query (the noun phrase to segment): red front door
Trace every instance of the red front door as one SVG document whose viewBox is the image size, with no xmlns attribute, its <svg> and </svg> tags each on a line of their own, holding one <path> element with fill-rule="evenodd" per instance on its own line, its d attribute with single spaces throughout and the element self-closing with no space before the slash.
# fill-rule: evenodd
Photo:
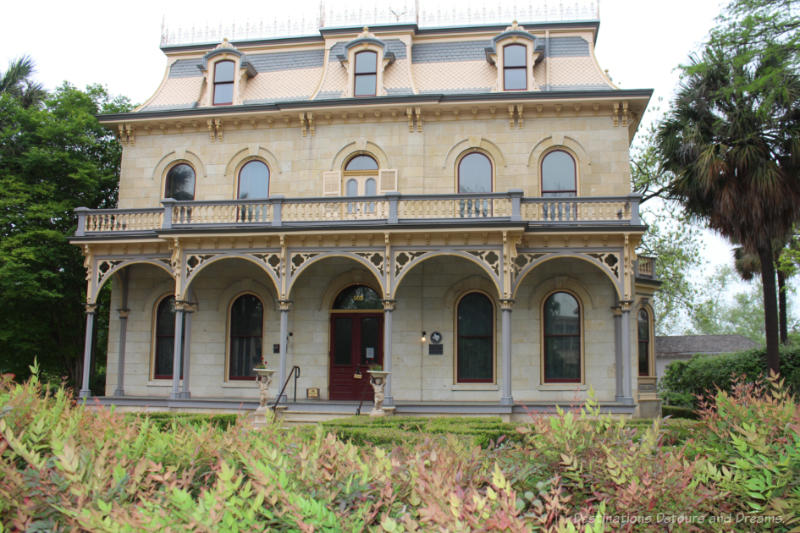
<svg viewBox="0 0 800 533">
<path fill-rule="evenodd" d="M 331 334 L 330 347 L 330 383 L 329 388 L 331 400 L 347 400 L 371 402 L 374 398 L 367 371 L 371 365 L 382 365 L 383 361 L 382 347 L 383 343 L 383 315 L 379 313 L 333 313 L 331 317 L 330 330 Z M 360 373 L 361 378 L 354 377 Z"/>
</svg>

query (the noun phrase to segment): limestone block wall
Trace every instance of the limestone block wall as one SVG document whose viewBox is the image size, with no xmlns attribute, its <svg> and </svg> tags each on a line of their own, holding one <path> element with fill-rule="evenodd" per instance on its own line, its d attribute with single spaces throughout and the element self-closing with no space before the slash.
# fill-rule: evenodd
<svg viewBox="0 0 800 533">
<path fill-rule="evenodd" d="M 196 200 L 226 200 L 236 198 L 237 167 L 248 158 L 259 157 L 270 167 L 270 193 L 294 197 L 322 196 L 322 172 L 341 169 L 349 155 L 359 152 L 372 153 L 383 168 L 398 169 L 398 190 L 404 194 L 452 193 L 457 190 L 457 160 L 466 150 L 479 149 L 492 158 L 494 169 L 494 190 L 500 192 L 515 188 L 522 188 L 526 196 L 540 196 L 539 162 L 548 149 L 559 147 L 572 153 L 578 163 L 578 195 L 583 196 L 629 195 L 628 128 L 614 127 L 608 115 L 588 115 L 527 117 L 521 127 L 512 128 L 499 110 L 494 118 L 466 118 L 466 111 L 456 115 L 445 111 L 435 120 L 424 121 L 424 131 L 409 133 L 406 120 L 398 118 L 368 123 L 317 123 L 315 134 L 302 137 L 299 126 L 269 125 L 261 119 L 254 128 L 248 121 L 226 124 L 223 141 L 212 141 L 203 127 L 168 128 L 137 134 L 136 143 L 124 146 L 119 198 L 119 208 L 140 208 L 160 206 L 166 173 L 170 166 L 179 161 L 188 162 L 196 169 Z M 397 108 L 398 117 L 404 117 L 404 110 Z"/>
<path fill-rule="evenodd" d="M 512 391 L 515 400 L 525 402 L 583 401 L 592 387 L 599 401 L 613 401 L 615 396 L 614 335 L 612 308 L 616 297 L 610 281 L 595 267 L 574 259 L 558 259 L 541 265 L 526 277 L 518 293 L 512 317 Z M 455 371 L 456 304 L 464 293 L 474 290 L 483 291 L 497 302 L 495 288 L 479 267 L 462 258 L 437 257 L 416 265 L 400 282 L 393 319 L 393 393 L 396 401 L 500 401 L 501 322 L 499 304 L 495 309 L 495 383 L 456 384 Z M 265 308 L 264 352 L 270 367 L 278 368 L 279 356 L 271 350 L 279 341 L 279 316 L 269 278 L 255 266 L 241 260 L 222 260 L 205 267 L 192 284 L 191 295 L 199 304 L 192 320 L 190 388 L 193 397 L 257 399 L 254 382 L 225 381 L 228 306 L 241 292 L 253 292 L 263 300 Z M 297 278 L 290 298 L 294 301 L 289 316 L 288 368 L 298 364 L 302 373 L 298 383 L 298 398 L 304 398 L 308 387 L 319 387 L 322 399 L 328 399 L 329 369 L 330 311 L 334 298 L 343 289 L 355 283 L 379 287 L 370 273 L 352 261 L 342 258 L 326 258 L 308 266 Z M 172 282 L 164 272 L 150 266 L 133 266 L 130 279 L 128 339 L 125 376 L 126 394 L 136 396 L 168 396 L 172 381 L 150 379 L 153 335 L 153 314 L 158 298 L 171 292 Z M 554 290 L 568 290 L 575 294 L 582 304 L 585 384 L 541 384 L 541 333 L 540 308 L 545 297 Z M 118 369 L 117 347 L 119 322 L 114 311 L 110 326 L 107 395 L 115 389 Z M 428 344 L 420 341 L 421 332 L 439 331 L 443 337 L 443 355 L 428 355 Z M 115 284 L 111 309 L 120 308 L 120 292 Z M 275 379 L 272 394 L 276 395 L 279 385 Z"/>
</svg>

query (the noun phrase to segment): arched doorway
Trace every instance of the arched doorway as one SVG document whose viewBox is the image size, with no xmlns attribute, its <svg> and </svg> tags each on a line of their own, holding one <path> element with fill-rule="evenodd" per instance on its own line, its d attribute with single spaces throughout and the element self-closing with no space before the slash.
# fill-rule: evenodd
<svg viewBox="0 0 800 533">
<path fill-rule="evenodd" d="M 371 367 L 383 364 L 383 307 L 380 295 L 373 289 L 365 285 L 351 285 L 340 292 L 332 305 L 330 319 L 330 348 L 329 352 L 330 370 L 329 396 L 331 400 L 372 401 L 373 393 L 367 370 Z"/>
</svg>

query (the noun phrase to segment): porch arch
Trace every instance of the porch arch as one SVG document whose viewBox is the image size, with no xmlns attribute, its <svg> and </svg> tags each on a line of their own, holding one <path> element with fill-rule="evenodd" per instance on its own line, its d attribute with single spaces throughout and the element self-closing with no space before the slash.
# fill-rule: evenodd
<svg viewBox="0 0 800 533">
<path fill-rule="evenodd" d="M 534 270 L 540 266 L 550 261 L 558 259 L 574 259 L 588 263 L 599 270 L 609 279 L 618 299 L 622 301 L 623 297 L 622 275 L 616 276 L 608 267 L 599 260 L 584 254 L 574 253 L 551 253 L 535 259 L 519 271 L 511 289 L 512 299 L 516 298 L 518 290 L 528 275 Z M 619 269 L 624 268 L 620 259 Z"/>
<path fill-rule="evenodd" d="M 185 296 L 191 288 L 193 282 L 201 272 L 209 266 L 223 260 L 242 260 L 254 264 L 267 275 L 276 294 L 279 294 L 280 281 L 275 273 L 269 268 L 267 263 L 263 261 L 251 254 L 239 253 L 222 253 L 207 257 L 209 254 L 186 254 L 185 258 L 186 270 L 186 277 L 180 290 L 179 299 L 185 299 Z M 194 268 L 189 268 L 189 262 L 192 257 L 199 257 L 199 262 Z"/>
<path fill-rule="evenodd" d="M 332 251 L 317 253 L 309 252 L 308 254 L 302 253 L 292 253 L 289 260 L 291 264 L 297 256 L 302 257 L 302 262 L 296 266 L 293 263 L 290 267 L 291 271 L 287 284 L 286 291 L 286 298 L 289 299 L 295 284 L 300 275 L 309 267 L 314 264 L 325 259 L 334 258 L 343 258 L 351 260 L 364 267 L 372 275 L 379 294 L 387 294 L 383 278 L 383 273 L 372 262 L 361 256 L 353 252 L 341 251 Z M 375 251 L 374 253 L 382 255 L 381 252 Z"/>
<path fill-rule="evenodd" d="M 94 289 L 87 299 L 91 303 L 95 303 L 100 291 L 107 281 L 111 279 L 114 274 L 127 267 L 138 264 L 145 264 L 154 266 L 166 272 L 170 278 L 174 279 L 173 274 L 168 264 L 168 258 L 164 262 L 154 258 L 112 259 L 114 258 L 106 259 L 101 258 L 96 260 L 94 267 L 96 278 L 96 283 L 94 283 Z M 107 269 L 103 270 L 103 265 L 107 265 Z"/>
<path fill-rule="evenodd" d="M 494 289 L 493 297 L 498 299 L 503 297 L 502 282 L 499 275 L 500 271 L 500 252 L 494 252 L 498 254 L 497 268 L 496 272 L 479 258 L 465 251 L 452 250 L 442 251 L 438 250 L 424 253 L 410 260 L 394 278 L 389 295 L 389 299 L 395 299 L 397 291 L 402 281 L 410 271 L 423 262 L 436 257 L 457 257 L 471 262 L 478 266 L 488 277 Z"/>
</svg>

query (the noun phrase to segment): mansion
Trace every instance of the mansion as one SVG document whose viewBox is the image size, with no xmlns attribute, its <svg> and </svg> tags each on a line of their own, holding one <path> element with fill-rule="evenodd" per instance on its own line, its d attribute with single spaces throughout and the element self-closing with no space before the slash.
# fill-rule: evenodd
<svg viewBox="0 0 800 533">
<path fill-rule="evenodd" d="M 156 94 L 133 112 L 99 116 L 101 123 L 115 132 L 123 146 L 117 209 L 78 209 L 78 227 L 72 242 L 83 249 L 88 283 L 83 397 L 88 397 L 94 317 L 99 290 L 112 286 L 106 388 L 101 403 L 142 408 L 197 410 L 255 408 L 259 395 L 253 368 L 262 363 L 277 370 L 270 390 L 288 410 L 351 409 L 371 396 L 365 371 L 380 367 L 388 373 L 384 402 L 399 414 L 497 414 L 508 418 L 580 403 L 593 393 L 603 411 L 628 416 L 655 416 L 661 411 L 655 392 L 652 297 L 658 286 L 653 259 L 635 255 L 645 228 L 638 214 L 640 197 L 631 192 L 629 146 L 653 91 L 618 89 L 596 62 L 594 51 L 599 22 L 583 21 L 421 28 L 414 24 L 324 28 L 313 36 L 162 46 L 168 66 Z"/>
</svg>

